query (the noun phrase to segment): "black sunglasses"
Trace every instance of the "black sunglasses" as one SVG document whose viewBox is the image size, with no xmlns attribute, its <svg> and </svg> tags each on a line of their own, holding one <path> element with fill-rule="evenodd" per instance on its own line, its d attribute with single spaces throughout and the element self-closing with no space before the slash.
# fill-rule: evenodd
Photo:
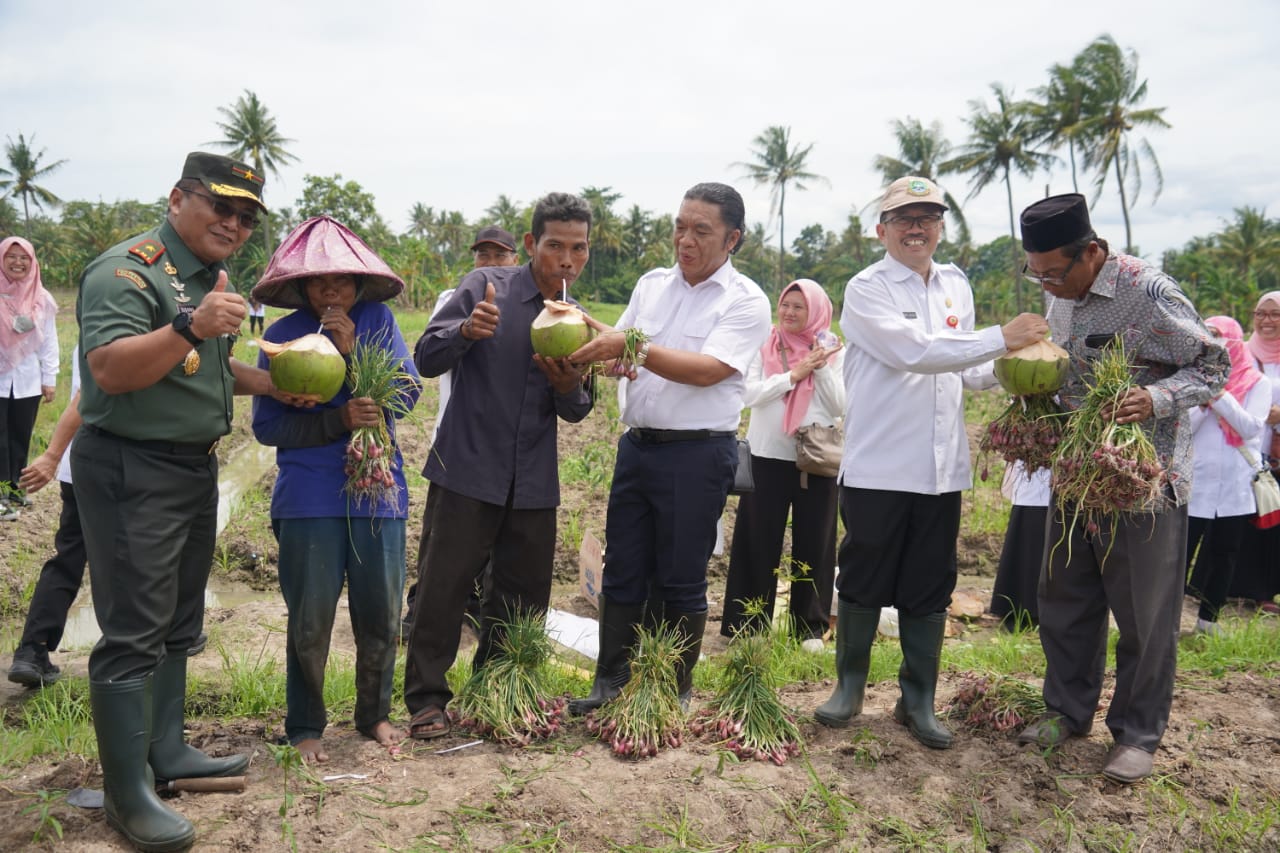
<svg viewBox="0 0 1280 853">
<path fill-rule="evenodd" d="M 253 213 L 238 210 L 224 201 L 204 193 L 193 190 L 184 190 L 185 193 L 202 197 L 211 204 L 214 214 L 219 218 L 224 220 L 234 216 L 241 227 L 247 230 L 254 230 L 259 226 L 261 221 L 259 217 Z"/>
</svg>

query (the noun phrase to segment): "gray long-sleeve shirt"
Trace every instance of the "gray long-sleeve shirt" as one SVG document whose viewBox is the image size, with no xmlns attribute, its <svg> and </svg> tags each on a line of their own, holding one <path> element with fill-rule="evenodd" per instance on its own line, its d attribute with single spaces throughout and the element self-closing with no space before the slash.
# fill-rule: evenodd
<svg viewBox="0 0 1280 853">
<path fill-rule="evenodd" d="M 557 455 L 557 418 L 577 423 L 591 411 L 592 397 L 583 386 L 566 395 L 557 394 L 534 361 L 529 328 L 545 304 L 528 265 L 518 267 L 478 269 L 464 277 L 453 296 L 429 324 L 415 347 L 415 363 L 423 376 L 434 376 L 452 370 L 452 394 L 422 474 L 428 479 L 452 491 L 491 504 L 504 505 L 510 495 L 513 509 L 542 509 L 556 507 L 560 502 Z M 460 326 L 484 295 L 487 282 L 493 282 L 500 319 L 495 337 L 473 342 L 460 335 Z"/>
</svg>

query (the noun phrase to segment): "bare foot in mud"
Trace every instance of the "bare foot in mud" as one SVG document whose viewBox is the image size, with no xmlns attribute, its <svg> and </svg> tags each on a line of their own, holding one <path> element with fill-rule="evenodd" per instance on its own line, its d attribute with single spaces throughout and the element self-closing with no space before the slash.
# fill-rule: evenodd
<svg viewBox="0 0 1280 853">
<path fill-rule="evenodd" d="M 322 741 L 318 738 L 314 739 L 304 739 L 295 745 L 305 764 L 322 764 L 328 762 L 329 758 L 328 754 L 323 749 Z"/>
<path fill-rule="evenodd" d="M 393 756 L 400 754 L 400 745 L 406 738 L 405 732 L 393 726 L 386 720 L 382 720 L 374 726 L 372 735 L 379 745 L 387 749 L 388 753 Z"/>
</svg>

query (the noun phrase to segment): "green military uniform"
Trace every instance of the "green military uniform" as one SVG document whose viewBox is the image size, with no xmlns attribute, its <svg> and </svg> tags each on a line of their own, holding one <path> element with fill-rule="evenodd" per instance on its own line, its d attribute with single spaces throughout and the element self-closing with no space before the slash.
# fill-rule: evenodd
<svg viewBox="0 0 1280 853">
<path fill-rule="evenodd" d="M 105 635 L 90 656 L 90 678 L 106 681 L 138 677 L 154 669 L 165 653 L 182 655 L 202 630 L 204 589 L 214 550 L 217 498 L 217 458 L 210 450 L 219 437 L 229 432 L 234 381 L 229 364 L 230 339 L 218 337 L 203 342 L 153 386 L 121 394 L 108 394 L 99 387 L 85 361 L 88 352 L 111 341 L 169 326 L 176 314 L 193 311 L 216 281 L 221 264 L 205 265 L 193 256 L 168 222 L 112 248 L 89 265 L 81 279 L 77 316 L 81 329 L 81 411 L 84 423 L 71 460 L 88 471 L 75 486 L 86 530 L 95 607 Z M 129 542 L 126 559 L 110 543 Z M 94 553 L 95 542 L 113 548 L 108 554 Z"/>
<path fill-rule="evenodd" d="M 211 292 L 224 265 L 203 262 L 185 244 L 178 229 L 236 218 L 237 229 L 254 228 L 256 217 L 222 199 L 247 199 L 265 210 L 258 194 L 262 180 L 249 167 L 221 156 L 197 152 L 188 156 L 177 190 L 186 195 L 164 224 L 109 250 L 90 264 L 81 278 L 77 308 L 80 336 L 82 425 L 72 446 L 71 465 L 89 562 L 95 611 L 103 636 L 89 657 L 90 699 L 103 773 L 105 819 L 141 850 L 184 850 L 195 840 L 195 826 L 157 798 L 151 780 L 234 775 L 245 771 L 249 756 L 212 758 L 186 744 L 183 734 L 187 651 L 202 628 L 205 588 L 214 550 L 218 498 L 216 440 L 230 431 L 235 378 L 229 363 L 231 340 L 221 337 L 200 341 L 185 322 Z M 141 337 L 166 327 L 193 342 L 189 355 L 148 387 L 112 394 L 101 388 L 88 364 L 92 352 L 122 339 Z M 189 219 L 186 204 L 209 205 L 208 211 Z"/>
</svg>

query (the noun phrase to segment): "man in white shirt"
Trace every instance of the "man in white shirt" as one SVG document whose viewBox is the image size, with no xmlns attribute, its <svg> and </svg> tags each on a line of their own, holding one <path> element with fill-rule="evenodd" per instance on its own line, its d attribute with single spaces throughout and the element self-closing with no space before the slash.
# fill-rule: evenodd
<svg viewBox="0 0 1280 853">
<path fill-rule="evenodd" d="M 902 692 L 893 716 L 927 747 L 949 748 L 953 735 L 935 719 L 933 704 L 947 611 L 956 579 L 956 551 L 962 491 L 972 486 L 961 390 L 995 385 L 991 359 L 1043 339 L 1048 325 L 1041 315 L 1021 314 L 1006 325 L 975 330 L 972 293 L 964 273 L 954 265 L 933 263 L 947 208 L 939 187 L 923 177 L 905 177 L 891 183 L 883 196 L 877 232 L 887 255 L 851 279 L 846 290 L 840 326 L 846 337 L 844 372 L 847 393 L 844 456 L 840 473 L 841 510 L 847 533 L 838 554 L 837 686 L 831 698 L 815 711 L 815 719 L 828 726 L 843 727 L 860 711 L 881 607 L 896 606 L 904 660 L 898 676 Z"/>
<path fill-rule="evenodd" d="M 736 440 L 748 366 L 768 336 L 771 320 L 769 301 L 757 284 L 734 269 L 730 256 L 739 249 L 745 230 L 745 210 L 741 196 L 729 185 L 702 182 L 686 192 L 675 221 L 674 239 L 677 267 L 651 271 L 639 279 L 618 327 L 639 329 L 647 338 L 626 370 L 621 419 L 630 428 L 620 438 L 608 509 L 604 580 L 600 598 L 600 651 L 591 695 L 570 703 L 572 713 L 584 713 L 615 697 L 629 678 L 631 649 L 649 598 L 663 603 L 662 615 L 685 644 L 677 672 L 680 697 L 687 701 L 707 619 L 706 568 L 716 541 L 716 526 L 734 478 L 737 459 Z M 623 359 L 624 335 L 591 320 L 601 334 L 570 357 L 574 364 Z"/>
</svg>

